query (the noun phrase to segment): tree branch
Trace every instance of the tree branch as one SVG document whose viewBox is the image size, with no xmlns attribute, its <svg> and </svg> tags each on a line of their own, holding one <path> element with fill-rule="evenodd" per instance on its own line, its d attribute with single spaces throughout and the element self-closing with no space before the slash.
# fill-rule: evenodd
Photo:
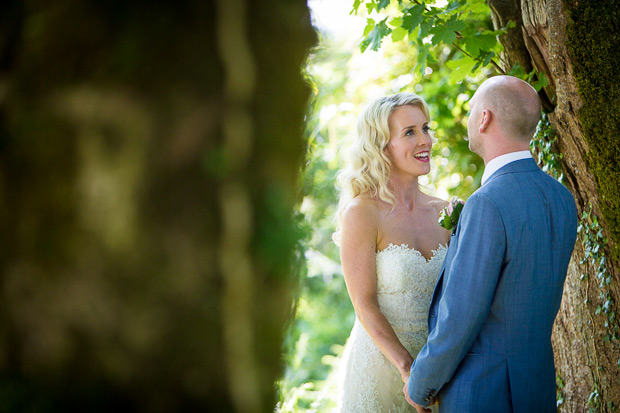
<svg viewBox="0 0 620 413">
<path fill-rule="evenodd" d="M 490 63 L 500 74 L 504 75 L 507 73 L 492 59 L 491 58 Z M 457 49 L 463 53 L 470 58 L 475 60 L 472 56 L 454 42 L 452 42 L 452 45 Z"/>
</svg>

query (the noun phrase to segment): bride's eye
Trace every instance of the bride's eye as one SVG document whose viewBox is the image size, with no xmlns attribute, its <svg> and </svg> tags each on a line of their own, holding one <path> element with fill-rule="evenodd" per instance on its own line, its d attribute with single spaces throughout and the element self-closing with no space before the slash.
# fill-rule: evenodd
<svg viewBox="0 0 620 413">
<path fill-rule="evenodd" d="M 405 136 L 411 136 L 415 133 L 413 129 L 409 129 L 405 132 Z"/>
</svg>

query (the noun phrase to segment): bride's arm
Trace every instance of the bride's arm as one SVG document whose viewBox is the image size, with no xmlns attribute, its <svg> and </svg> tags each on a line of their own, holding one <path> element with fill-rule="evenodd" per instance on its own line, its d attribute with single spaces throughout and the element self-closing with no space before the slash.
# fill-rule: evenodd
<svg viewBox="0 0 620 413">
<path fill-rule="evenodd" d="M 407 350 L 400 342 L 392 327 L 380 310 L 377 299 L 377 279 L 375 265 L 378 224 L 378 212 L 373 200 L 356 198 L 351 203 L 345 210 L 342 217 L 341 260 L 346 284 L 357 318 L 381 351 L 387 358 L 400 372 L 402 379 L 406 382 L 413 359 Z"/>
</svg>

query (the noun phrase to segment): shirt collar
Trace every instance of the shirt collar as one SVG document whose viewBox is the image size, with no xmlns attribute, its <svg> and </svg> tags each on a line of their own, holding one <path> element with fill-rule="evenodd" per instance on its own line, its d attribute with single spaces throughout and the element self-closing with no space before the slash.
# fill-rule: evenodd
<svg viewBox="0 0 620 413">
<path fill-rule="evenodd" d="M 487 180 L 498 170 L 504 166 L 512 162 L 524 159 L 533 158 L 529 150 L 525 151 L 520 151 L 508 153 L 497 157 L 488 162 L 485 168 L 483 175 L 481 179 L 481 185 L 484 185 Z"/>
</svg>

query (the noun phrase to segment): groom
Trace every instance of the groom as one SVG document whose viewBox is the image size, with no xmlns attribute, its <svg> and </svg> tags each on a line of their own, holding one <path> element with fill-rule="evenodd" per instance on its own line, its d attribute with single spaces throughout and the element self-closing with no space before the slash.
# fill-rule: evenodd
<svg viewBox="0 0 620 413">
<path fill-rule="evenodd" d="M 421 413 L 437 398 L 441 412 L 556 412 L 555 372 L 551 339 L 552 326 L 560 305 L 567 268 L 575 244 L 577 219 L 575 201 L 567 189 L 539 169 L 529 151 L 529 144 L 540 116 L 540 102 L 536 91 L 528 84 L 514 77 L 498 76 L 485 81 L 471 98 L 468 131 L 470 149 L 482 157 L 486 165 L 481 187 L 467 201 L 453 235 L 434 293 L 429 313 L 427 342 L 412 365 L 409 380 L 403 390 L 409 402 Z"/>
</svg>

